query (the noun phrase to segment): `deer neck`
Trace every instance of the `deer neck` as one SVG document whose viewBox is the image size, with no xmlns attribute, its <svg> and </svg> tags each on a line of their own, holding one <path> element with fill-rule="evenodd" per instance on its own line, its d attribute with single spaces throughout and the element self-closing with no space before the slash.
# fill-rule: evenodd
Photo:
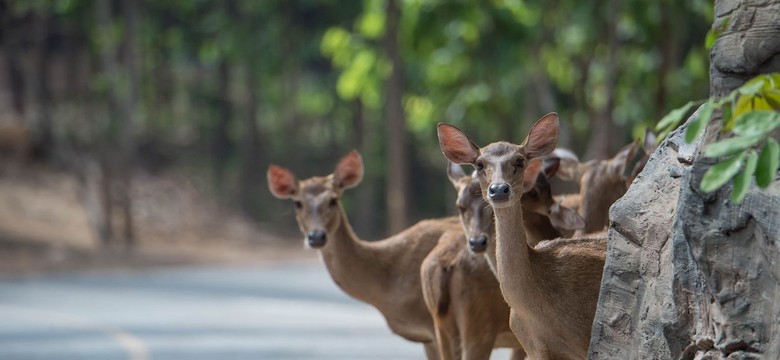
<svg viewBox="0 0 780 360">
<path fill-rule="evenodd" d="M 533 250 L 528 244 L 523 219 L 523 213 L 519 201 L 513 206 L 494 209 L 496 221 L 496 268 L 499 281 L 504 295 L 510 306 L 514 305 L 510 299 L 514 299 L 513 295 L 515 290 L 526 289 L 533 285 L 535 271 L 532 271 L 532 254 Z"/>
<path fill-rule="evenodd" d="M 343 291 L 353 297 L 371 304 L 375 304 L 382 299 L 382 294 L 387 285 L 384 281 L 392 278 L 385 275 L 390 271 L 388 262 L 383 260 L 391 258 L 393 254 L 386 252 L 375 243 L 361 240 L 355 234 L 343 209 L 340 209 L 340 222 L 328 244 L 320 250 L 321 256 L 333 280 Z"/>
<path fill-rule="evenodd" d="M 543 240 L 548 240 L 557 238 L 561 236 L 561 233 L 554 227 L 552 225 L 548 217 L 531 211 L 524 211 L 522 217 L 524 221 L 526 236 L 526 241 L 532 246 L 534 246 Z"/>
</svg>

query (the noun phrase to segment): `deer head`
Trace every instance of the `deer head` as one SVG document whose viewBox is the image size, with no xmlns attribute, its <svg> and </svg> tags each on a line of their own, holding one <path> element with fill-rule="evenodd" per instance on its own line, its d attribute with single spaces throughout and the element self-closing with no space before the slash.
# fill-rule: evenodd
<svg viewBox="0 0 780 360">
<path fill-rule="evenodd" d="M 461 222 L 471 251 L 477 253 L 484 252 L 488 247 L 488 241 L 495 236 L 494 212 L 491 206 L 482 196 L 479 179 L 475 170 L 470 176 L 465 174 L 460 166 L 450 162 L 448 168 L 447 175 L 457 192 L 456 204 Z M 558 164 L 557 159 L 546 159 L 542 161 L 537 159 L 532 161 L 525 170 L 528 174 L 523 176 L 536 177 L 536 182 L 523 193 L 521 200 L 524 212 L 532 212 L 549 217 L 552 224 L 555 228 L 572 230 L 584 227 L 584 220 L 573 210 L 558 204 L 553 200 L 549 180 L 557 169 Z"/>
<path fill-rule="evenodd" d="M 362 179 L 364 170 L 361 156 L 357 151 L 353 150 L 342 158 L 332 174 L 322 177 L 314 177 L 301 181 L 289 170 L 279 166 L 271 165 L 267 172 L 269 188 L 272 194 L 279 199 L 291 199 L 295 206 L 296 220 L 308 246 L 318 248 L 325 246 L 329 234 L 333 233 L 340 225 L 343 218 L 340 203 L 340 198 L 344 190 L 356 186 Z"/>
<path fill-rule="evenodd" d="M 443 153 L 449 160 L 457 164 L 471 164 L 477 171 L 482 195 L 495 209 L 512 206 L 518 201 L 526 188 L 530 188 L 536 180 L 536 174 L 525 176 L 525 169 L 531 160 L 548 154 L 557 146 L 559 120 L 557 114 L 551 113 L 543 117 L 534 124 L 524 142 L 519 145 L 506 142 L 496 142 L 480 148 L 476 145 L 458 128 L 450 124 L 440 123 L 437 128 L 440 146 Z"/>
</svg>

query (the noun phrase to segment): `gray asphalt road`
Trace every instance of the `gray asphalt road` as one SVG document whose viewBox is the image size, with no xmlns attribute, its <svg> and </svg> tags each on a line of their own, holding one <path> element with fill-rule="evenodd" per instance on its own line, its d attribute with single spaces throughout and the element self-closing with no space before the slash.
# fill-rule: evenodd
<svg viewBox="0 0 780 360">
<path fill-rule="evenodd" d="M 306 265 L 241 268 L 184 268 L 126 272 L 96 273 L 53 276 L 14 280 L 0 280 L 0 359 L 191 359 L 420 359 L 424 357 L 422 347 L 391 334 L 377 311 L 344 295 L 336 288 L 322 265 Z"/>
</svg>

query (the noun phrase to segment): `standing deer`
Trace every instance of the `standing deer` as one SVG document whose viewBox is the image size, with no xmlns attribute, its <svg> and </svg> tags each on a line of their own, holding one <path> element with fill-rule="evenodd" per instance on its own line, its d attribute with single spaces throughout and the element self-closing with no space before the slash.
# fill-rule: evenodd
<svg viewBox="0 0 780 360">
<path fill-rule="evenodd" d="M 438 347 L 444 360 L 453 359 L 487 359 L 494 347 L 513 347 L 512 359 L 523 359 L 526 355 L 509 328 L 509 309 L 501 293 L 499 285 L 495 277 L 495 248 L 493 211 L 481 196 L 478 179 L 465 174 L 460 166 L 450 163 L 447 174 L 457 193 L 456 203 L 463 228 L 469 240 L 468 247 L 462 232 L 446 233 L 424 261 L 421 267 L 422 285 L 426 303 L 434 319 Z M 536 160 L 524 170 L 530 174 L 538 174 L 536 183 L 523 194 L 522 200 L 529 242 L 534 245 L 543 239 L 552 239 L 561 235 L 552 223 L 568 227 L 580 227 L 585 225 L 574 210 L 558 207 L 558 211 L 550 211 L 551 206 L 556 206 L 552 198 L 548 178 L 552 176 L 557 168 L 557 159 L 545 162 L 544 171 L 540 172 L 542 161 Z M 492 256 L 474 256 L 468 248 L 475 252 L 488 251 Z"/>
<path fill-rule="evenodd" d="M 573 153 L 556 149 L 552 156 L 560 159 L 560 170 L 556 175 L 562 179 L 576 181 L 579 185 L 579 193 L 563 195 L 558 197 L 562 205 L 577 208 L 579 213 L 585 219 L 585 226 L 578 234 L 600 231 L 609 225 L 609 209 L 614 202 L 624 195 L 633 180 L 643 168 L 649 156 L 655 149 L 655 135 L 650 131 L 646 131 L 645 138 L 642 149 L 638 149 L 638 143 L 634 142 L 625 146 L 612 158 L 605 160 L 592 160 L 581 164 Z"/>
<path fill-rule="evenodd" d="M 555 239 L 561 237 L 562 233 L 583 228 L 585 223 L 576 211 L 556 203 L 552 196 L 549 180 L 555 173 L 557 169 L 557 158 L 543 161 L 533 160 L 525 170 L 524 176 L 532 178 L 536 175 L 536 180 L 532 187 L 524 190 L 521 200 L 527 241 L 530 246 L 534 246 L 544 240 Z M 458 194 L 456 205 L 459 209 L 461 222 L 467 236 L 469 249 L 475 253 L 484 253 L 486 258 L 494 273 L 496 273 L 495 228 L 494 214 L 491 206 L 482 196 L 479 179 L 476 172 L 467 177 L 458 164 L 450 167 L 448 175 Z"/>
<path fill-rule="evenodd" d="M 534 124 L 524 142 L 519 145 L 506 142 L 498 142 L 479 148 L 457 127 L 441 122 L 437 129 L 441 149 L 449 160 L 458 164 L 470 164 L 477 169 L 482 196 L 493 206 L 496 223 L 496 270 L 502 293 L 510 308 L 510 327 L 531 359 L 586 359 L 606 250 L 606 237 L 543 241 L 533 248 L 528 244 L 523 218 L 523 211 L 520 199 L 525 189 L 533 185 L 535 177 L 525 176 L 524 170 L 530 160 L 549 154 L 556 147 L 558 134 L 558 115 L 551 113 L 543 117 Z"/>
<path fill-rule="evenodd" d="M 445 232 L 460 230 L 457 218 L 424 220 L 394 236 L 380 241 L 362 241 L 354 233 L 339 200 L 343 191 L 357 185 L 363 178 L 363 165 L 361 157 L 355 150 L 342 157 L 333 174 L 299 181 L 291 171 L 275 165 L 269 167 L 267 174 L 270 191 L 277 198 L 290 199 L 294 202 L 297 222 L 308 246 L 319 250 L 326 267 L 335 283 L 347 294 L 377 308 L 385 318 L 388 325 L 393 332 L 411 341 L 423 343 L 429 360 L 438 359 L 433 321 L 424 301 L 420 281 L 420 265 Z"/>
</svg>

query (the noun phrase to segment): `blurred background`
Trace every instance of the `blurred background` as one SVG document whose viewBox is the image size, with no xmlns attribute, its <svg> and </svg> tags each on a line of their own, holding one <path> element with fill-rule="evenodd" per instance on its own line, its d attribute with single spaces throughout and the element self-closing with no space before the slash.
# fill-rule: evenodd
<svg viewBox="0 0 780 360">
<path fill-rule="evenodd" d="M 708 53 L 705 38 L 714 14 L 711 1 L 573 0 L 373 0 L 351 1 L 319 0 L 0 0 L 0 277 L 77 269 L 140 268 L 161 264 L 273 264 L 314 260 L 316 251 L 303 251 L 291 204 L 271 197 L 264 176 L 269 163 L 291 168 L 301 179 L 330 173 L 340 157 L 353 148 L 361 151 L 366 167 L 364 182 L 344 195 L 345 208 L 357 233 L 364 239 L 383 238 L 423 218 L 453 215 L 454 193 L 445 177 L 445 160 L 439 150 L 434 126 L 442 120 L 463 128 L 480 146 L 498 140 L 521 141 L 532 123 L 544 114 L 556 110 L 563 120 L 560 144 L 573 150 L 583 159 L 608 158 L 674 107 L 708 95 Z M 0 357 L 25 358 L 33 348 L 41 358 L 68 358 L 56 341 L 73 346 L 74 327 L 109 333 L 136 359 L 148 358 L 143 341 L 163 349 L 215 346 L 204 358 L 224 358 L 249 343 L 266 358 L 285 358 L 273 347 L 283 343 L 297 351 L 309 345 L 266 337 L 287 328 L 293 340 L 311 322 L 289 325 L 302 315 L 324 326 L 343 322 L 344 318 L 306 312 L 314 298 L 351 314 L 350 322 L 311 350 L 321 358 L 330 344 L 332 358 L 347 358 L 342 336 L 386 334 L 388 350 L 399 347 L 372 309 L 347 310 L 355 304 L 334 288 L 321 266 L 235 270 L 177 270 L 157 276 L 104 275 L 0 281 L 0 314 L 11 321 L 0 327 Z M 72 358 L 114 358 L 111 348 L 78 348 Z M 271 321 L 262 310 L 269 306 L 288 317 Z M 167 321 L 168 334 L 151 320 L 155 315 Z M 193 312 L 212 320 L 192 324 Z M 363 350 L 382 348 L 366 339 Z M 386 351 L 386 355 L 401 359 L 403 352 Z M 416 345 L 409 358 L 421 356 Z"/>
<path fill-rule="evenodd" d="M 149 242 L 177 242 L 181 231 L 200 238 L 218 230 L 254 241 L 255 230 L 297 235 L 291 204 L 270 197 L 264 173 L 271 162 L 291 169 L 301 178 L 330 173 L 340 157 L 354 147 L 362 153 L 368 170 L 361 186 L 346 193 L 345 205 L 357 232 L 365 238 L 383 237 L 422 218 L 447 215 L 452 198 L 444 176 L 445 160 L 438 149 L 434 125 L 442 120 L 462 127 L 481 145 L 500 139 L 520 142 L 531 123 L 550 110 L 562 114 L 562 143 L 585 159 L 608 158 L 674 107 L 707 95 L 708 53 L 704 42 L 712 17 L 712 4 L 707 0 L 645 2 L 637 0 L 574 1 L 494 0 L 490 1 L 388 0 L 341 1 L 323 0 L 253 1 L 158 0 L 152 1 L 0 0 L 0 147 L 3 157 L 3 178 L 44 181 L 47 196 L 35 191 L 21 203 L 59 199 L 82 208 L 91 233 L 83 242 L 128 244 L 138 248 Z M 229 217 L 248 229 L 219 229 Z M 8 190 L 21 198 L 21 190 L 5 183 Z M 23 236 L 34 237 L 45 229 L 32 229 Z M 67 235 L 57 228 L 52 234 Z"/>
</svg>

